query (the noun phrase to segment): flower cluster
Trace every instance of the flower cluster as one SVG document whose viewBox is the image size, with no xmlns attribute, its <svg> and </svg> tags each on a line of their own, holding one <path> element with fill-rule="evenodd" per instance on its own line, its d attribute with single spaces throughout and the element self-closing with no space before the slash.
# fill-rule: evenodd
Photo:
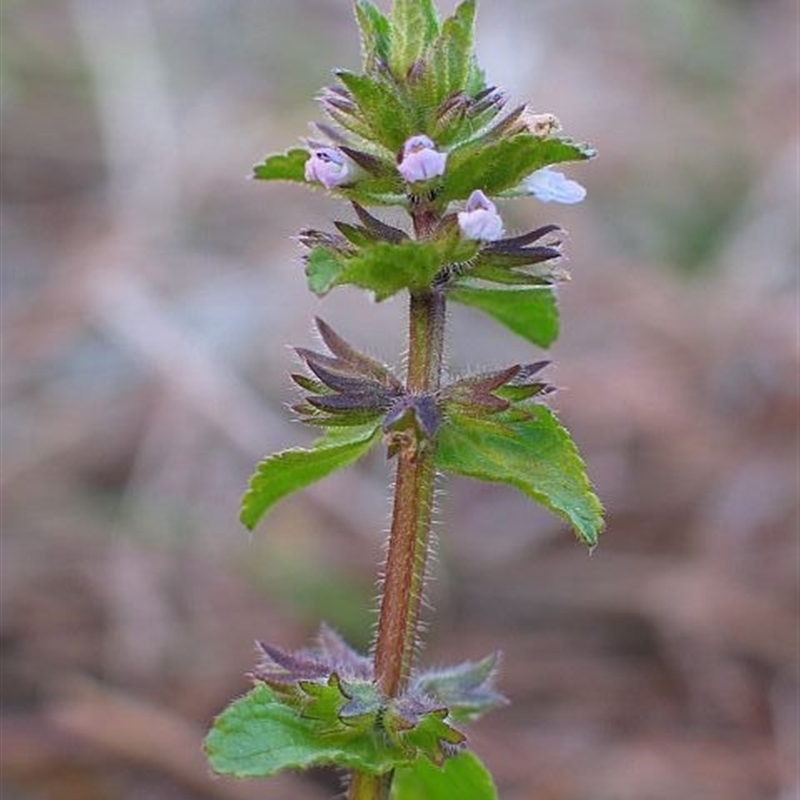
<svg viewBox="0 0 800 800">
<path fill-rule="evenodd" d="M 372 661 L 351 648 L 335 631 L 323 624 L 315 645 L 292 653 L 262 642 L 257 643 L 259 659 L 250 677 L 269 686 L 287 705 L 297 708 L 305 719 L 315 720 L 328 738 L 384 736 L 388 744 L 411 758 L 420 752 L 439 765 L 461 747 L 466 738 L 452 723 L 475 719 L 487 711 L 508 702 L 493 686 L 498 659 L 496 654 L 475 662 L 466 662 L 451 668 L 420 672 L 413 675 L 406 691 L 394 698 L 385 697 L 376 684 Z"/>
<path fill-rule="evenodd" d="M 368 174 L 346 151 L 333 146 L 316 146 L 311 148 L 304 169 L 305 180 L 320 183 L 328 189 L 351 186 Z M 445 175 L 448 153 L 437 149 L 431 138 L 423 134 L 415 134 L 404 142 L 397 160 L 397 170 L 411 190 L 411 185 L 429 182 Z M 511 190 L 510 194 L 534 196 L 542 202 L 577 203 L 585 198 L 585 188 L 548 165 L 526 176 L 516 189 Z M 458 221 L 462 236 L 467 239 L 488 242 L 494 241 L 503 237 L 504 227 L 496 206 L 480 188 L 470 194 L 463 211 L 458 212 Z M 561 128 L 554 114 L 533 115 L 529 114 L 525 125 L 538 137 L 545 138 Z"/>
</svg>

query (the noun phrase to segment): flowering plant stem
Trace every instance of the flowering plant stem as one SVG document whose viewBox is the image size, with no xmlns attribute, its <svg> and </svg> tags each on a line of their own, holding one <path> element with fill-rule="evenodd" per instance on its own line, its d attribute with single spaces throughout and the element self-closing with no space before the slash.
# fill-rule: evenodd
<svg viewBox="0 0 800 800">
<path fill-rule="evenodd" d="M 401 451 L 397 466 L 392 519 L 383 583 L 374 660 L 376 678 L 386 697 L 394 697 L 405 688 L 417 645 L 417 633 L 429 542 L 435 472 L 433 450 L 425 447 L 418 451 Z M 406 387 L 409 393 L 434 393 L 440 386 L 445 322 L 445 299 L 441 292 L 435 290 L 411 294 L 409 307 L 408 361 Z M 350 800 L 381 800 L 388 795 L 390 781 L 378 776 L 356 775 L 351 785 Z"/>
<path fill-rule="evenodd" d="M 335 230 L 302 229 L 308 287 L 321 298 L 340 285 L 367 289 L 377 301 L 409 292 L 407 359 L 404 376 L 354 347 L 321 318 L 315 323 L 326 352 L 296 348 L 307 371 L 290 376 L 304 393 L 294 412 L 323 433 L 309 448 L 292 448 L 267 456 L 258 464 L 242 500 L 240 519 L 251 531 L 278 500 L 356 461 L 381 442 L 390 458 L 397 458 L 391 526 L 382 577 L 380 606 L 372 657 L 360 654 L 324 623 L 313 645 L 294 652 L 260 641 L 253 688 L 217 716 L 205 744 L 213 770 L 238 777 L 265 777 L 282 770 L 332 765 L 350 772 L 349 800 L 498 800 L 491 775 L 469 748 L 461 726 L 508 702 L 493 685 L 500 654 L 437 669 L 421 669 L 415 663 L 430 541 L 434 491 L 438 471 L 513 486 L 569 522 L 582 542 L 594 547 L 603 526 L 602 505 L 593 491 L 576 445 L 544 400 L 556 389 L 541 374 L 550 361 L 543 359 L 442 380 L 446 300 L 483 311 L 537 347 L 549 348 L 560 329 L 554 284 L 569 278 L 563 267 L 559 225 L 548 224 L 508 237 L 495 200 L 524 196 L 565 203 L 579 202 L 585 190 L 550 166 L 593 157 L 592 147 L 558 135 L 561 126 L 552 114 L 533 114 L 524 104 L 504 113 L 507 95 L 486 81 L 472 51 L 476 0 L 461 0 L 451 16 L 442 20 L 432 0 L 395 0 L 387 17 L 369 0 L 354 0 L 364 54 L 362 74 L 339 69 L 336 84 L 324 89 L 320 99 L 328 120 L 316 126 L 325 139 L 269 156 L 254 168 L 254 177 L 320 186 L 350 203 L 356 219 L 334 221 Z M 411 230 L 381 220 L 381 208 L 397 206 L 410 216 Z"/>
</svg>

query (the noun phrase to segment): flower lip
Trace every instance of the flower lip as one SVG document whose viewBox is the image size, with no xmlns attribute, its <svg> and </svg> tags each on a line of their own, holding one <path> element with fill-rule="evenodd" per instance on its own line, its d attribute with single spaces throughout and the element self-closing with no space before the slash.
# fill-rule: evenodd
<svg viewBox="0 0 800 800">
<path fill-rule="evenodd" d="M 402 149 L 401 156 L 403 158 L 407 157 L 409 154 L 418 152 L 422 150 L 435 150 L 436 148 L 435 143 L 427 136 L 423 134 L 420 134 L 409 137 L 404 144 Z"/>
<path fill-rule="evenodd" d="M 458 213 L 457 218 L 462 235 L 468 239 L 489 242 L 501 239 L 504 233 L 503 223 L 494 203 L 480 190 L 474 190 L 469 197 L 464 211 Z"/>
<path fill-rule="evenodd" d="M 311 151 L 309 157 L 305 163 L 304 175 L 307 181 L 320 183 L 329 189 L 352 182 L 356 169 L 355 165 L 345 154 L 335 147 L 314 147 Z"/>
<path fill-rule="evenodd" d="M 558 202 L 566 204 L 574 204 L 582 201 L 586 195 L 586 189 L 579 183 L 566 177 L 563 173 L 553 170 L 551 166 L 547 166 L 536 171 L 525 178 L 522 185 L 525 193 L 534 196 L 542 202 Z"/>
<path fill-rule="evenodd" d="M 404 144 L 401 151 L 398 166 L 398 170 L 404 179 L 410 183 L 424 181 L 443 175 L 446 168 L 447 154 L 436 150 L 435 144 L 427 135 L 419 134 L 410 137 Z"/>
</svg>

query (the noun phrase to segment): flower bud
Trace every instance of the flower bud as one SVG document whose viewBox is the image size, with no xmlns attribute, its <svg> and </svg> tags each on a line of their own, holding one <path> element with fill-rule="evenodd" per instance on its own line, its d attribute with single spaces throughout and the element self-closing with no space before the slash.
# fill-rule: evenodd
<svg viewBox="0 0 800 800">
<path fill-rule="evenodd" d="M 573 204 L 582 201 L 586 195 L 586 189 L 576 181 L 567 178 L 564 174 L 554 170 L 548 166 L 534 172 L 523 181 L 522 188 L 525 193 L 534 196 L 542 202 L 548 202 L 552 201 L 567 204 Z"/>
<path fill-rule="evenodd" d="M 436 150 L 434 142 L 428 137 L 424 135 L 416 135 L 409 138 L 403 146 L 398 166 L 398 170 L 404 179 L 409 183 L 424 181 L 443 175 L 446 166 L 447 154 Z"/>
<path fill-rule="evenodd" d="M 504 230 L 502 221 L 494 203 L 480 190 L 474 190 L 467 201 L 465 211 L 457 213 L 458 223 L 463 236 L 468 239 L 489 242 L 502 238 Z"/>
<path fill-rule="evenodd" d="M 305 180 L 320 183 L 329 189 L 353 182 L 358 168 L 346 155 L 336 148 L 330 147 L 318 147 L 312 149 L 309 157 L 305 164 Z"/>
</svg>

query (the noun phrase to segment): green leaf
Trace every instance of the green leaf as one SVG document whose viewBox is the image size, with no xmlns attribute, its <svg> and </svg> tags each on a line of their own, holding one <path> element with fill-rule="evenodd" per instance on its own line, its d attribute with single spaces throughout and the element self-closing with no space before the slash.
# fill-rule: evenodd
<svg viewBox="0 0 800 800">
<path fill-rule="evenodd" d="M 562 427 L 553 413 L 543 405 L 530 406 L 528 418 L 506 421 L 479 419 L 452 414 L 438 432 L 436 462 L 441 469 L 487 481 L 503 482 L 514 486 L 549 508 L 571 523 L 579 539 L 589 546 L 595 546 L 603 526 L 602 507 L 586 475 L 585 466 L 568 432 Z"/>
<path fill-rule="evenodd" d="M 323 246 L 317 246 L 312 249 L 306 257 L 305 273 L 307 277 L 309 289 L 319 296 L 323 296 L 336 286 L 340 275 L 344 268 L 344 261 L 328 248 Z"/>
<path fill-rule="evenodd" d="M 378 240 L 378 237 L 362 226 L 352 224 L 339 221 L 336 221 L 334 224 L 341 234 L 352 244 L 359 246 L 368 245 Z"/>
<path fill-rule="evenodd" d="M 383 300 L 405 288 L 423 288 L 429 286 L 444 262 L 442 248 L 437 242 L 408 240 L 398 243 L 380 242 L 362 249 L 359 254 L 346 260 L 344 269 L 340 273 L 336 282 L 340 284 L 352 284 L 373 291 L 377 300 Z"/>
<path fill-rule="evenodd" d="M 431 0 L 395 0 L 392 7 L 391 22 L 392 35 L 389 56 L 389 65 L 396 78 L 401 81 L 405 79 L 408 71 L 420 57 L 426 48 L 439 32 L 439 22 L 437 10 Z"/>
<path fill-rule="evenodd" d="M 433 710 L 425 714 L 414 727 L 407 731 L 392 731 L 391 726 L 391 709 L 387 709 L 384 714 L 384 725 L 390 738 L 395 734 L 398 746 L 410 755 L 423 754 L 434 763 L 441 765 L 446 759 L 445 748 L 452 748 L 464 743 L 466 738 L 462 733 L 447 723 L 448 710 L 444 708 L 437 710 Z"/>
<path fill-rule="evenodd" d="M 265 685 L 259 685 L 244 696 L 235 701 L 217 717 L 205 741 L 205 749 L 212 769 L 217 773 L 240 777 L 267 777 L 282 769 L 298 769 L 330 764 L 379 774 L 410 762 L 405 755 L 388 744 L 377 729 L 347 734 L 333 735 L 326 731 L 326 722 L 304 717 L 295 709 L 277 700 L 273 692 Z"/>
<path fill-rule="evenodd" d="M 392 785 L 391 800 L 497 800 L 497 793 L 491 775 L 473 752 L 464 751 L 446 760 L 441 768 L 424 759 L 419 759 L 411 765 L 397 769 Z"/>
<path fill-rule="evenodd" d="M 353 462 L 366 453 L 379 437 L 381 425 L 376 421 L 363 426 L 353 427 L 337 432 L 334 445 L 328 437 L 318 440 L 312 449 L 293 448 L 271 455 L 259 463 L 250 481 L 248 489 L 241 500 L 240 520 L 247 528 L 252 529 L 272 505 L 285 496 L 304 487 Z"/>
<path fill-rule="evenodd" d="M 389 56 L 390 24 L 387 18 L 369 0 L 359 0 L 356 4 L 355 9 L 357 21 L 361 32 L 362 52 L 365 71 L 371 71 L 375 65 L 376 61 L 387 62 Z"/>
<path fill-rule="evenodd" d="M 264 162 L 254 166 L 253 178 L 263 180 L 283 180 L 307 183 L 304 173 L 305 164 L 309 157 L 308 150 L 301 148 L 293 148 L 283 154 L 274 154 L 267 157 Z"/>
<path fill-rule="evenodd" d="M 403 103 L 396 88 L 383 81 L 339 69 L 336 74 L 349 91 L 358 105 L 364 120 L 368 125 L 372 134 L 372 138 L 392 152 L 397 152 L 408 137 L 414 133 L 412 121 L 413 117 Z"/>
<path fill-rule="evenodd" d="M 323 434 L 315 440 L 313 444 L 314 448 L 320 449 L 348 444 L 354 440 L 374 429 L 375 425 L 372 423 L 368 423 L 357 429 L 350 427 L 346 428 L 338 427 L 334 427 L 325 430 Z"/>
<path fill-rule="evenodd" d="M 514 188 L 526 177 L 540 168 L 559 162 L 585 160 L 595 153 L 588 146 L 560 139 L 542 139 L 531 134 L 521 133 L 509 138 L 501 139 L 477 148 L 473 141 L 450 153 L 441 200 L 449 201 L 467 198 L 474 189 L 481 189 L 488 195 L 496 195 Z"/>
<path fill-rule="evenodd" d="M 490 315 L 514 332 L 538 346 L 546 348 L 557 338 L 559 330 L 559 319 L 557 303 L 553 289 L 543 286 L 504 288 L 489 288 L 465 283 L 448 290 L 448 298 L 464 305 L 475 307 Z"/>
<path fill-rule="evenodd" d="M 513 264 L 505 265 L 490 263 L 481 256 L 468 270 L 470 278 L 488 282 L 511 286 L 548 286 L 559 281 L 568 279 L 568 273 L 559 265 L 536 265 L 532 268 L 522 269 L 515 268 Z"/>
<path fill-rule="evenodd" d="M 308 698 L 302 707 L 302 714 L 305 718 L 318 720 L 326 725 L 325 732 L 329 734 L 342 730 L 343 726 L 363 732 L 376 722 L 382 706 L 382 696 L 373 682 L 349 682 L 346 695 L 343 689 L 341 680 L 334 672 L 326 683 L 315 681 L 300 681 L 299 686 Z"/>
<path fill-rule="evenodd" d="M 455 10 L 452 16 L 444 21 L 440 35 L 430 48 L 431 62 L 428 72 L 433 102 L 438 104 L 454 92 L 474 88 L 467 85 L 473 70 L 473 43 L 474 23 L 476 6 L 474 0 L 465 0 Z"/>
</svg>

